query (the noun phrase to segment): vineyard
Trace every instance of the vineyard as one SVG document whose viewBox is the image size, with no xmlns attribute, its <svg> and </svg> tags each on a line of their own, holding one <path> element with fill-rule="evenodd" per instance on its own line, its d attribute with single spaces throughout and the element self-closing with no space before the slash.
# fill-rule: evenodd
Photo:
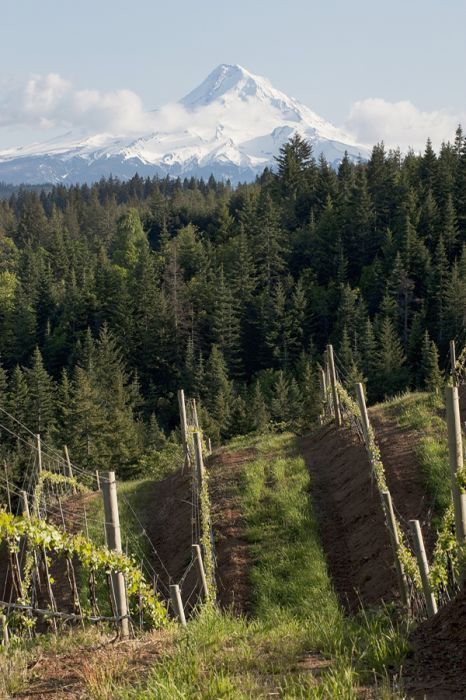
<svg viewBox="0 0 466 700">
<path fill-rule="evenodd" d="M 464 351 L 456 361 L 452 344 L 452 373 L 443 397 L 439 394 L 407 394 L 367 409 L 362 383 L 350 386 L 332 346 L 327 346 L 325 365 L 320 369 L 320 424 L 297 442 L 291 435 L 236 438 L 229 446 L 213 448 L 199 422 L 196 401 L 178 392 L 182 460 L 163 481 L 117 485 L 114 472 L 91 471 L 73 463 L 65 446 L 62 455 L 31 432 L 27 442 L 32 455 L 21 488 L 10 479 L 7 464 L 1 481 L 6 505 L 0 512 L 0 575 L 4 697 L 63 697 L 48 669 L 38 678 L 24 667 L 19 681 L 8 666 L 22 654 L 44 659 L 43 640 L 53 638 L 58 667 L 69 681 L 70 697 L 240 697 L 278 694 L 287 697 L 425 697 L 460 697 L 466 666 L 457 632 L 464 614 L 466 507 L 462 431 L 466 410 Z M 107 672 L 99 672 L 89 659 L 79 673 L 61 665 L 60 639 L 78 645 L 79 655 L 94 647 Z M 189 681 L 181 676 L 180 657 L 204 668 Z M 119 675 L 130 659 L 137 679 L 128 683 Z M 122 660 L 111 650 L 125 644 Z M 228 657 L 228 640 L 240 647 Z M 442 637 L 437 634 L 437 619 L 442 620 Z M 247 656 L 247 668 L 238 671 Z"/>
</svg>

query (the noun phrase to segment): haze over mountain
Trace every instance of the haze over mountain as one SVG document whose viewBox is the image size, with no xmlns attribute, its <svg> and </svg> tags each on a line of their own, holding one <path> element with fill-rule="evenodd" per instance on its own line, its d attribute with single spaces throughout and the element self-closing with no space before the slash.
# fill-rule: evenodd
<svg viewBox="0 0 466 700">
<path fill-rule="evenodd" d="M 110 133 L 89 134 L 72 131 L 46 142 L 0 151 L 0 180 L 14 184 L 25 183 L 91 182 L 110 175 L 126 179 L 137 173 L 143 176 L 159 175 L 208 177 L 212 174 L 219 179 L 229 179 L 233 182 L 253 180 L 267 166 L 273 166 L 281 145 L 297 132 L 312 144 L 315 158 L 322 154 L 333 165 L 337 165 L 346 150 L 352 159 L 367 158 L 368 148 L 360 144 L 296 100 L 275 89 L 267 79 L 253 74 L 240 66 L 221 64 L 201 84 L 177 103 L 147 113 L 147 127 L 140 136 Z"/>
</svg>

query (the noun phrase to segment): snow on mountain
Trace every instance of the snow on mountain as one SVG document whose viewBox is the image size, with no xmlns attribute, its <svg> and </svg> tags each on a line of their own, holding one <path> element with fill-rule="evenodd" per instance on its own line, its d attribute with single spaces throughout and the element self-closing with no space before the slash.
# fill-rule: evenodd
<svg viewBox="0 0 466 700">
<path fill-rule="evenodd" d="M 253 74 L 240 66 L 221 64 L 201 84 L 177 103 L 149 113 L 152 129 L 139 137 L 103 133 L 93 135 L 69 132 L 60 137 L 42 143 L 0 151 L 0 180 L 12 183 L 75 182 L 89 182 L 111 175 L 126 179 L 138 172 L 142 176 L 150 175 L 195 176 L 229 178 L 234 182 L 254 179 L 267 166 L 272 167 L 281 145 L 297 132 L 311 143 L 316 158 L 322 153 L 331 164 L 337 165 L 346 150 L 352 159 L 367 158 L 368 150 L 298 101 L 275 89 L 267 79 Z"/>
</svg>

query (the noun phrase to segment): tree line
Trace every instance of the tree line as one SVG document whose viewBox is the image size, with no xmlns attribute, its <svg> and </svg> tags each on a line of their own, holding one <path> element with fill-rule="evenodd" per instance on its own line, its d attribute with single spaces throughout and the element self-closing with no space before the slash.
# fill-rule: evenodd
<svg viewBox="0 0 466 700">
<path fill-rule="evenodd" d="M 368 162 L 353 162 L 345 155 L 336 171 L 321 157 L 315 160 L 310 145 L 296 135 L 281 148 L 274 171 L 266 170 L 256 182 L 237 186 L 215 181 L 133 178 L 126 183 L 110 177 L 91 186 L 53 186 L 39 191 L 22 188 L 0 201 L 0 405 L 35 432 L 42 432 L 54 445 L 69 444 L 77 461 L 89 465 L 113 467 L 129 477 L 143 470 L 177 424 L 175 391 L 180 387 L 199 399 L 204 425 L 214 441 L 273 425 L 306 430 L 320 409 L 314 372 L 328 341 L 334 345 L 343 382 L 365 381 L 371 402 L 413 386 L 435 390 L 440 384 L 451 337 L 464 344 L 466 336 L 466 141 L 459 126 L 454 139 L 435 152 L 429 140 L 422 154 L 387 151 L 382 143 L 375 146 Z M 18 438 L 2 431 L 2 450 L 19 453 Z M 0 422 L 8 429 L 10 418 L 5 414 Z"/>
</svg>

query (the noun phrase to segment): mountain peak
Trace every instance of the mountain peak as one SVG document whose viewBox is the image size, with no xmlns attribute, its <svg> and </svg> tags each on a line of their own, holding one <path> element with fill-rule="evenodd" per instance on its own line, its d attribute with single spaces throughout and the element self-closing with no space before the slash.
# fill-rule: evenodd
<svg viewBox="0 0 466 700">
<path fill-rule="evenodd" d="M 243 100 L 253 96 L 273 92 L 273 88 L 267 79 L 253 74 L 238 64 L 219 64 L 200 85 L 179 101 L 187 108 L 193 110 L 210 104 L 216 101 L 224 101 L 227 95 L 233 95 Z"/>
</svg>

